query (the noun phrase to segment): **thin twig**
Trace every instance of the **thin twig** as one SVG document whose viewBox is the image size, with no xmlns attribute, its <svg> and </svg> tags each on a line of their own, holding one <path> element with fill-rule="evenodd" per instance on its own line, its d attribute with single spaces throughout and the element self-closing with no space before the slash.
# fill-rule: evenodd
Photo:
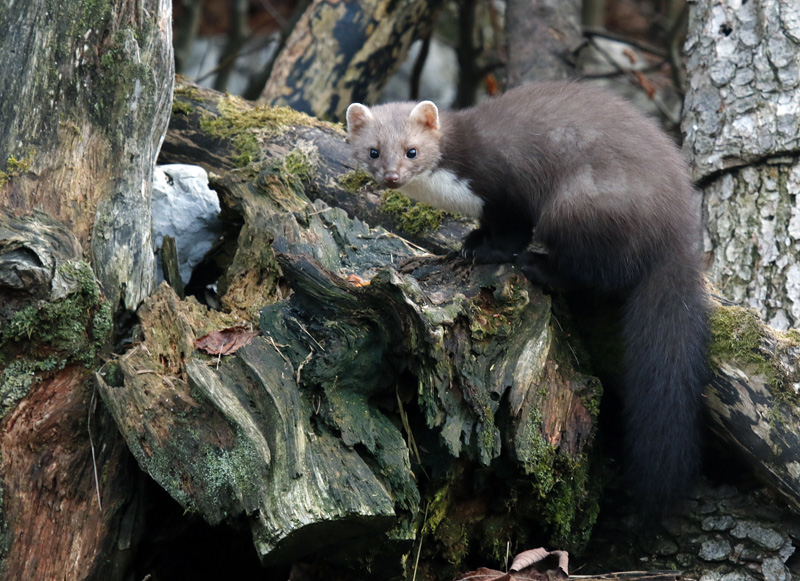
<svg viewBox="0 0 800 581">
<path fill-rule="evenodd" d="M 669 58 L 668 52 L 661 48 L 648 43 L 639 41 L 635 39 L 622 35 L 614 33 L 602 28 L 590 27 L 585 26 L 583 29 L 583 34 L 588 37 L 601 37 L 632 46 L 643 51 L 657 56 L 665 60 Z"/>
<path fill-rule="evenodd" d="M 426 249 L 413 243 L 394 233 L 390 232 L 385 232 L 375 237 L 375 240 L 378 240 L 383 237 L 397 238 L 399 240 L 408 248 L 423 253 L 422 256 L 437 256 Z"/>
<path fill-rule="evenodd" d="M 91 427 L 91 419 L 96 407 L 96 385 L 92 392 L 92 396 L 90 402 L 87 421 L 87 428 L 90 444 L 94 473 L 97 497 L 99 509 L 102 513 L 102 506 L 97 466 L 95 450 L 93 442 Z"/>
<path fill-rule="evenodd" d="M 424 527 L 427 522 L 427 518 L 430 501 L 426 505 L 425 515 L 423 519 L 423 524 L 420 530 L 420 541 L 416 558 L 414 567 L 414 571 L 412 581 L 416 580 L 417 571 L 420 558 L 421 554 L 422 543 L 424 536 Z"/>
<path fill-rule="evenodd" d="M 293 317 L 292 316 L 292 321 L 297 324 L 304 333 L 324 352 L 326 351 L 325 349 L 316 339 L 305 327 L 300 321 Z"/>
<path fill-rule="evenodd" d="M 305 365 L 312 357 L 314 353 L 313 348 L 304 360 L 299 365 L 296 374 L 296 382 L 298 386 L 300 386 L 301 374 L 302 369 Z"/>
</svg>

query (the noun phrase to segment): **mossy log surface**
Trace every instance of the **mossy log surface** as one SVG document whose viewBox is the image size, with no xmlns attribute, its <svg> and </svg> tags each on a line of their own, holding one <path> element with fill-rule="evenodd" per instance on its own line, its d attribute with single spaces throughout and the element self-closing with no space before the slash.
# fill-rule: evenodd
<svg viewBox="0 0 800 581">
<path fill-rule="evenodd" d="M 797 362 L 800 355 L 800 334 L 796 331 L 783 332 L 772 329 L 762 322 L 755 311 L 731 306 L 726 307 L 718 306 L 712 319 L 713 329 L 712 361 L 716 371 L 707 393 L 707 403 L 712 429 L 724 442 L 733 447 L 750 466 L 796 510 L 800 511 L 800 373 Z"/>
<path fill-rule="evenodd" d="M 547 486 L 564 486 L 562 474 L 547 469 L 585 448 L 584 436 L 590 433 L 597 395 L 575 398 L 574 391 L 550 388 L 563 384 L 563 362 L 585 357 L 579 348 L 552 329 L 549 306 L 508 267 L 475 268 L 426 255 L 397 262 L 416 253 L 404 247 L 381 252 L 382 243 L 396 238 L 360 227 L 358 236 L 343 234 L 353 222 L 340 210 L 302 200 L 303 193 L 346 208 L 348 215 L 402 230 L 378 209 L 386 203 L 368 182 L 357 181 L 354 193 L 346 190 L 353 173 L 341 128 L 298 116 L 267 132 L 239 125 L 231 134 L 220 135 L 211 156 L 201 157 L 207 168 L 221 174 L 211 178 L 226 211 L 244 218 L 237 255 L 222 282 L 226 307 L 253 319 L 261 303 L 278 302 L 260 312 L 261 332 L 274 339 L 302 380 L 297 388 L 309 397 L 320 415 L 335 404 L 329 383 L 343 381 L 333 358 L 320 348 L 325 337 L 349 317 L 347 304 L 330 297 L 360 296 L 393 286 L 407 294 L 404 300 L 383 299 L 401 331 L 374 331 L 380 339 L 361 341 L 364 329 L 349 334 L 349 346 L 370 344 L 384 362 L 374 373 L 414 387 L 394 388 L 404 405 L 400 420 L 422 429 L 411 442 L 404 427 L 407 446 L 442 455 L 434 467 L 411 456 L 412 469 L 418 474 L 417 486 L 434 515 L 421 530 L 424 535 L 433 532 L 433 549 L 455 564 L 470 551 L 469 540 L 479 543 L 484 553 L 496 556 L 502 551 L 480 536 L 492 531 L 495 541 L 515 527 L 486 516 L 487 498 L 464 484 L 488 462 L 495 476 L 512 464 L 519 473 L 536 474 L 514 507 L 532 502 L 553 538 L 576 540 L 582 525 L 555 517 L 561 508 L 585 502 L 585 486 L 557 491 Z M 711 361 L 715 374 L 707 396 L 714 431 L 741 457 L 751 459 L 766 482 L 796 506 L 800 485 L 793 476 L 797 453 L 793 370 L 795 335 L 780 335 L 734 307 L 717 306 L 712 322 L 714 333 Z M 232 117 L 232 104 L 245 120 L 276 113 L 206 91 L 186 88 L 175 100 L 183 112 L 174 117 L 162 156 L 165 161 L 190 161 L 198 145 L 209 139 L 209 120 Z M 494 301 L 524 291 L 529 304 L 507 320 L 533 333 L 532 337 L 483 335 L 483 326 L 501 316 Z M 457 247 L 459 236 L 470 224 L 445 218 L 444 227 L 415 237 L 424 246 L 441 251 Z M 263 145 L 260 166 L 231 171 L 242 151 L 241 131 L 254 135 Z M 382 265 L 389 265 L 368 288 L 351 288 L 339 279 L 352 273 L 371 278 Z M 527 383 L 508 371 L 514 361 L 516 373 L 530 366 L 537 380 Z M 382 329 L 384 310 L 365 308 L 375 329 Z M 282 210 L 265 212 L 260 204 L 266 191 Z M 519 483 L 513 475 L 503 484 L 512 495 L 520 493 Z M 357 256 L 366 248 L 377 253 L 366 267 Z M 427 477 L 448 472 L 453 475 L 447 486 Z M 524 426 L 542 438 L 521 443 Z M 283 316 L 291 318 L 294 338 L 279 324 Z M 330 368 L 321 379 L 311 374 L 322 362 Z M 371 403 L 386 387 L 356 398 Z M 585 475 L 571 463 L 573 478 L 580 481 Z M 479 333 L 492 347 L 474 343 Z M 486 354 L 507 348 L 496 360 Z M 515 538 L 522 543 L 531 536 L 521 532 Z M 390 344 L 396 349 L 391 355 L 380 346 Z M 752 345 L 741 340 L 743 336 L 758 338 Z M 412 337 L 428 337 L 425 341 L 408 344 Z M 318 290 L 327 286 L 338 289 L 332 294 Z M 295 221 L 309 230 L 299 235 Z M 411 316 L 412 305 L 426 307 Z M 417 408 L 410 414 L 405 405 L 414 402 Z M 470 461 L 453 462 L 458 453 Z M 342 430 L 335 423 L 328 425 L 334 433 Z M 419 477 L 420 467 L 433 473 Z M 435 312 L 436 325 L 425 317 Z M 703 555 L 693 570 L 702 570 Z M 441 336 L 435 349 L 429 341 Z M 470 510 L 481 517 L 470 520 Z"/>
</svg>

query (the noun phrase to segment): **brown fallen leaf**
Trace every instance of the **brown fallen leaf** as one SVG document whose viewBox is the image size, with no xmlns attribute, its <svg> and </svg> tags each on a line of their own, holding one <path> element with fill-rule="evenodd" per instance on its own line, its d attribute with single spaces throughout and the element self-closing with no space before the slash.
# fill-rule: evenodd
<svg viewBox="0 0 800 581">
<path fill-rule="evenodd" d="M 654 98 L 657 91 L 657 87 L 645 74 L 640 71 L 633 71 L 633 74 L 640 86 L 651 100 Z"/>
<path fill-rule="evenodd" d="M 351 274 L 346 277 L 346 280 L 352 284 L 357 287 L 362 287 L 370 285 L 370 281 L 362 278 L 355 274 Z"/>
<path fill-rule="evenodd" d="M 194 347 L 211 355 L 228 355 L 233 353 L 242 347 L 248 344 L 258 335 L 258 331 L 255 331 L 244 325 L 240 325 L 213 331 L 199 338 L 194 341 Z"/>
</svg>

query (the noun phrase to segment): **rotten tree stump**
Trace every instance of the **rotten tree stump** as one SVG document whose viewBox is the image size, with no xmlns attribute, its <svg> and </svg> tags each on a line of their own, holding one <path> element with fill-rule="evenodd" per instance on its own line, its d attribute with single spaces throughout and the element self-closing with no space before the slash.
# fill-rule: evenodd
<svg viewBox="0 0 800 581">
<path fill-rule="evenodd" d="M 212 178 L 225 211 L 242 215 L 236 254 L 223 281 L 231 315 L 210 312 L 192 300 L 180 301 L 165 285 L 139 310 L 146 340 L 96 376 L 100 392 L 142 468 L 187 509 L 200 512 L 210 523 L 248 519 L 261 561 L 270 565 L 320 553 L 333 562 L 348 562 L 380 579 L 399 574 L 422 525 L 431 529 L 426 549 L 460 556 L 451 522 L 476 543 L 497 543 L 483 532 L 486 526 L 503 526 L 509 538 L 543 537 L 559 543 L 578 543 L 596 513 L 589 495 L 588 455 L 597 407 L 598 383 L 577 369 L 572 341 L 551 321 L 550 300 L 508 265 L 476 267 L 424 253 L 392 234 L 349 218 L 343 210 L 306 199 L 303 184 L 282 165 L 270 161 Z M 193 349 L 193 340 L 211 331 L 236 325 L 244 319 L 256 320 L 262 336 L 220 361 Z M 422 523 L 421 497 L 449 526 Z"/>
</svg>

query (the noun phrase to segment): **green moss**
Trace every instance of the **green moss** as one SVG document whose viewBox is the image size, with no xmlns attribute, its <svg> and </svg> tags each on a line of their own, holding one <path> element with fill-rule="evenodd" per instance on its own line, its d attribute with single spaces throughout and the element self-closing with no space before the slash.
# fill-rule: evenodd
<svg viewBox="0 0 800 581">
<path fill-rule="evenodd" d="M 451 481 L 447 480 L 434 494 L 433 498 L 428 505 L 427 514 L 427 518 L 423 524 L 420 534 L 435 534 L 442 521 L 446 519 L 450 505 L 450 489 Z"/>
<path fill-rule="evenodd" d="M 69 363 L 80 363 L 90 366 L 94 364 L 98 355 L 106 344 L 112 328 L 111 308 L 103 299 L 91 268 L 84 262 L 68 262 L 58 267 L 58 274 L 63 285 L 75 290 L 65 297 L 29 306 L 19 311 L 0 328 L 0 365 L 4 365 L 0 379 L 0 412 L 5 413 L 9 407 L 25 395 L 32 384 L 41 374 L 62 368 Z"/>
<path fill-rule="evenodd" d="M 489 459 L 494 456 L 495 439 L 496 425 L 495 427 L 494 415 L 488 402 L 481 405 L 483 411 L 482 416 L 482 421 L 480 425 L 481 434 L 480 435 L 481 446 L 482 448 L 481 455 Z"/>
<path fill-rule="evenodd" d="M 319 122 L 288 107 L 275 107 L 264 105 L 252 107 L 241 99 L 227 95 L 217 103 L 218 116 L 207 113 L 200 118 L 200 126 L 203 131 L 216 138 L 229 141 L 238 153 L 234 158 L 234 164 L 241 168 L 261 159 L 261 152 L 259 136 L 280 134 L 288 127 L 295 124 L 315 125 Z"/>
<path fill-rule="evenodd" d="M 541 411 L 531 405 L 526 425 L 526 440 L 523 445 L 519 446 L 518 456 L 525 473 L 535 476 L 537 489 L 540 497 L 544 498 L 552 489 L 554 482 L 552 467 L 556 452 L 555 448 L 548 444 L 542 436 L 541 431 L 543 421 Z"/>
<path fill-rule="evenodd" d="M 539 409 L 531 409 L 527 423 L 527 443 L 517 451 L 524 470 L 531 478 L 526 480 L 531 492 L 522 492 L 521 496 L 528 498 L 527 509 L 532 519 L 550 527 L 551 543 L 572 549 L 581 547 L 586 543 L 599 511 L 598 497 L 587 494 L 588 480 L 588 460 L 584 458 L 573 459 L 567 455 L 558 453 L 541 435 L 542 417 Z"/>
<path fill-rule="evenodd" d="M 337 183 L 346 191 L 350 193 L 356 194 L 360 192 L 361 188 L 370 183 L 375 183 L 370 174 L 362 170 L 354 170 L 341 175 L 337 180 Z"/>
<path fill-rule="evenodd" d="M 767 337 L 767 333 L 756 311 L 738 307 L 725 307 L 717 306 L 712 311 L 710 319 L 712 338 L 709 350 L 710 365 L 715 367 L 720 361 L 733 360 L 745 367 L 748 373 L 762 375 L 770 386 L 777 388 L 783 387 L 784 377 L 779 374 L 762 349 L 762 345 Z"/>
<path fill-rule="evenodd" d="M 82 12 L 81 27 L 84 31 L 89 29 L 102 30 L 104 26 L 111 14 L 112 4 L 109 0 L 84 0 L 81 2 Z"/>
<path fill-rule="evenodd" d="M 421 235 L 436 229 L 442 224 L 445 216 L 444 212 L 422 203 L 414 203 L 407 197 L 395 191 L 386 191 L 383 196 L 384 203 L 380 211 L 385 213 L 395 215 L 401 228 L 410 234 Z"/>
<path fill-rule="evenodd" d="M 580 550 L 588 542 L 590 534 L 599 513 L 599 495 L 587 495 L 588 477 L 585 461 L 579 465 L 564 455 L 559 455 L 555 467 L 556 479 L 551 493 L 544 501 L 540 517 L 551 526 L 551 543 L 556 546 L 562 546 L 572 551 Z"/>
<path fill-rule="evenodd" d="M 12 361 L 9 365 L 5 366 L 0 374 L 0 417 L 4 417 L 7 412 L 21 399 L 27 394 L 31 386 L 41 378 L 36 374 L 49 372 L 63 368 L 66 363 L 64 360 L 52 356 L 39 360 L 31 358 L 23 358 Z"/>
<path fill-rule="evenodd" d="M 316 168 L 308 151 L 304 151 L 300 148 L 296 148 L 288 153 L 283 160 L 283 165 L 287 172 L 291 174 L 294 178 L 298 179 L 304 182 L 308 182 L 315 174 Z"/>
<path fill-rule="evenodd" d="M 258 454 L 249 440 L 237 428 L 235 444 L 230 449 L 224 449 L 214 446 L 205 446 L 202 452 L 203 456 L 199 463 L 203 473 L 203 482 L 209 486 L 208 493 L 214 498 L 219 498 L 219 505 L 227 504 L 231 488 L 239 492 L 244 499 L 252 499 L 260 496 L 258 471 L 254 471 L 253 467 L 263 465 L 264 459 Z"/>
<path fill-rule="evenodd" d="M 4 186 L 13 179 L 21 175 L 30 171 L 37 150 L 29 148 L 22 158 L 18 158 L 12 155 L 7 158 L 5 170 L 0 170 L 0 188 Z"/>
<path fill-rule="evenodd" d="M 77 124 L 73 121 L 60 121 L 59 126 L 64 128 L 68 130 L 74 137 L 79 138 L 81 137 L 81 131 Z"/>
<path fill-rule="evenodd" d="M 184 115 L 188 115 L 192 113 L 194 109 L 190 104 L 182 100 L 174 99 L 172 105 L 172 114 L 175 115 L 181 114 Z"/>
<path fill-rule="evenodd" d="M 113 43 L 100 57 L 100 73 L 95 75 L 97 96 L 90 111 L 94 123 L 107 133 L 118 134 L 130 134 L 131 108 L 119 103 L 131 103 L 135 100 L 138 110 L 135 115 L 146 117 L 152 114 L 155 99 L 149 98 L 156 93 L 155 79 L 149 66 L 139 59 L 138 52 L 137 31 L 131 28 L 123 28 L 116 32 Z"/>
<path fill-rule="evenodd" d="M 184 78 L 179 76 L 177 80 L 180 81 L 175 85 L 174 94 L 175 98 L 180 97 L 195 101 L 203 101 L 202 92 L 198 90 L 195 86 L 188 84 L 183 84 L 182 79 Z"/>
</svg>

